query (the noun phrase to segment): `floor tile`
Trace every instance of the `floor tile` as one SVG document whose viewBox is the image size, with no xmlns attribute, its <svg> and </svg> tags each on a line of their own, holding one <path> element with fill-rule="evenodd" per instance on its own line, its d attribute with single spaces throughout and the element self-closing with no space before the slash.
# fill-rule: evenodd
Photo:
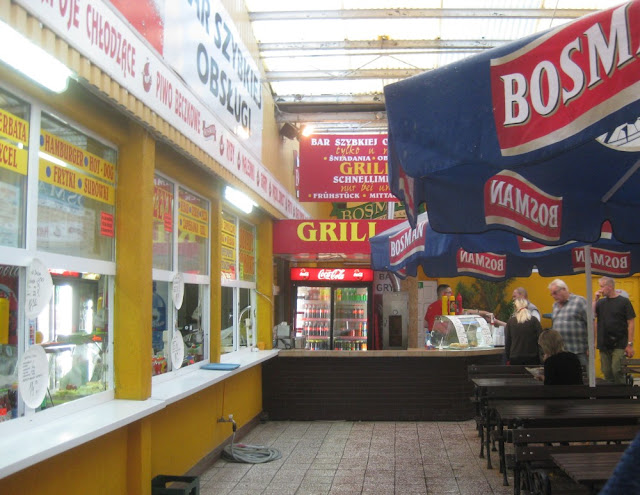
<svg viewBox="0 0 640 495">
<path fill-rule="evenodd" d="M 242 439 L 246 444 L 270 446 L 279 450 L 283 458 L 267 463 L 255 464 L 233 463 L 220 459 L 202 474 L 200 493 L 204 495 L 343 495 L 351 494 L 370 495 L 507 495 L 513 493 L 512 485 L 504 487 L 497 466 L 497 452 L 492 452 L 493 470 L 486 469 L 486 459 L 479 458 L 479 438 L 473 421 L 459 422 L 383 422 L 317 421 L 302 422 L 274 421 L 258 425 Z"/>
</svg>

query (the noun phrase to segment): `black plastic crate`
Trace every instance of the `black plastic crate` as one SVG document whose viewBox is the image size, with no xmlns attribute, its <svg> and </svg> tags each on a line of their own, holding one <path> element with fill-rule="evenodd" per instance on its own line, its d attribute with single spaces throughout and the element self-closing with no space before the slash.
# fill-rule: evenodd
<svg viewBox="0 0 640 495">
<path fill-rule="evenodd" d="M 152 495 L 199 495 L 199 477 L 195 476 L 184 476 L 158 475 L 152 479 Z M 167 487 L 168 483 L 172 483 L 171 487 Z"/>
</svg>

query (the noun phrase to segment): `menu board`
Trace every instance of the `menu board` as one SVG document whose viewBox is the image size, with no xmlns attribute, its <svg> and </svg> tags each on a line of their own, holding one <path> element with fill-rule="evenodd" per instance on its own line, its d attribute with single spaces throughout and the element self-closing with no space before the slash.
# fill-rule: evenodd
<svg viewBox="0 0 640 495">
<path fill-rule="evenodd" d="M 221 236 L 221 246 L 222 250 L 221 263 L 221 279 L 236 280 L 236 227 L 235 223 L 224 218 L 222 219 Z"/>
<path fill-rule="evenodd" d="M 39 345 L 33 345 L 24 353 L 20 360 L 18 367 L 18 387 L 19 393 L 27 407 L 34 409 L 40 406 L 45 397 L 49 380 L 48 371 L 48 361 L 44 349 Z"/>
</svg>

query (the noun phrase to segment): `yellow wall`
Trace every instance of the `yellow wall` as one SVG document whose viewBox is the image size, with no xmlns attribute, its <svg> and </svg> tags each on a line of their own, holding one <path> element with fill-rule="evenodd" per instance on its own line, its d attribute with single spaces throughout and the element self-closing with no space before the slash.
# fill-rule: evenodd
<svg viewBox="0 0 640 495">
<path fill-rule="evenodd" d="M 261 378 L 261 368 L 257 366 L 190 397 L 174 404 L 147 418 L 120 429 L 45 461 L 0 480 L 0 493 L 10 495 L 60 495 L 88 495 L 139 494 L 150 493 L 150 478 L 159 474 L 183 474 L 217 446 L 230 438 L 232 432 L 230 423 L 218 423 L 216 419 L 223 415 L 233 414 L 239 428 L 259 414 L 262 408 Z M 131 488 L 131 481 L 140 476 L 139 466 L 145 463 L 149 465 L 150 477 L 144 478 Z M 150 440 L 146 448 L 140 450 L 138 430 L 144 427 L 144 423 L 148 424 L 146 435 Z"/>
<path fill-rule="evenodd" d="M 217 362 L 220 351 L 220 286 L 218 282 L 220 259 L 219 220 L 223 203 L 220 192 L 225 182 L 238 183 L 237 179 L 179 134 L 133 98 L 115 89 L 117 85 L 93 66 L 84 73 L 79 68 L 89 65 L 74 50 L 64 50 L 65 43 L 54 38 L 56 51 L 67 53 L 66 63 L 112 99 L 124 98 L 118 107 L 101 99 L 74 80 L 64 94 L 56 95 L 43 91 L 0 66 L 0 79 L 39 99 L 62 116 L 73 120 L 115 144 L 119 148 L 116 225 L 117 230 L 116 291 L 114 328 L 115 390 L 117 397 L 144 401 L 151 393 L 150 357 L 152 236 L 153 171 L 158 170 L 211 201 L 211 359 Z M 0 480 L 0 494 L 126 494 L 147 495 L 151 493 L 150 479 L 157 474 L 183 474 L 209 453 L 231 438 L 231 424 L 217 422 L 218 417 L 233 414 L 239 429 L 262 412 L 262 373 L 258 365 L 169 406 L 163 410 Z M 272 245 L 272 217 L 262 211 L 253 214 L 249 220 L 257 226 L 257 286 L 264 297 L 257 297 L 257 338 L 270 347 L 273 322 L 272 289 L 273 276 Z M 292 168 L 284 159 L 270 95 L 265 90 L 265 164 L 286 188 L 291 188 Z M 144 127 L 130 116 L 149 119 L 149 127 Z M 8 19 L 7 4 L 0 5 L 0 17 Z M 273 206 L 260 199 L 260 204 L 273 215 Z M 36 21 L 33 38 L 43 28 Z"/>
<path fill-rule="evenodd" d="M 584 274 L 557 277 L 543 277 L 534 272 L 529 278 L 515 278 L 508 288 L 506 297 L 509 298 L 514 288 L 521 286 L 527 290 L 531 302 L 537 306 L 542 314 L 552 313 L 553 299 L 549 293 L 548 286 L 555 278 L 559 278 L 565 281 L 572 293 L 586 297 L 588 301 L 592 300 L 593 293 L 587 298 L 586 289 L 587 278 Z M 629 295 L 636 314 L 640 316 L 640 275 L 616 280 L 616 288 L 625 290 Z M 469 286 L 473 283 L 474 279 L 469 277 L 430 279 L 420 272 L 422 280 L 433 280 L 450 285 L 455 290 L 457 283 L 462 282 Z M 640 322 L 636 319 L 634 342 L 640 342 Z M 596 351 L 595 361 L 596 365 L 596 376 L 601 377 L 599 352 Z M 592 289 L 594 293 L 597 288 L 600 276 L 592 276 Z M 543 318 L 542 323 L 543 328 L 551 328 L 551 320 Z M 492 308 L 481 308 L 490 310 Z"/>
</svg>

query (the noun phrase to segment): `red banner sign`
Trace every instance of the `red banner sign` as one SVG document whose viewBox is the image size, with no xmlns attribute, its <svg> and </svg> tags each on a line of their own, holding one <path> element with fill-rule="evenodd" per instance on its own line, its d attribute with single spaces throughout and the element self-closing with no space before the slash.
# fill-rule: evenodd
<svg viewBox="0 0 640 495">
<path fill-rule="evenodd" d="M 551 196 L 515 172 L 504 170 L 489 179 L 485 184 L 484 192 L 485 219 L 487 224 L 499 224 L 514 227 L 539 238 L 552 241 L 559 239 L 561 230 L 562 214 L 562 197 Z"/>
<path fill-rule="evenodd" d="M 398 200 L 391 194 L 388 183 L 387 150 L 388 139 L 386 134 L 374 134 L 370 135 L 319 135 L 302 137 L 300 141 L 299 192 L 299 200 L 303 202 L 394 202 Z"/>
<path fill-rule="evenodd" d="M 630 272 L 631 262 L 631 253 L 627 251 L 625 252 L 619 252 L 592 247 L 590 251 L 591 255 L 591 268 L 593 272 L 601 274 L 616 276 L 628 276 Z M 585 271 L 585 264 L 586 256 L 584 247 L 572 249 L 572 255 L 573 271 L 576 273 L 581 273 Z"/>
<path fill-rule="evenodd" d="M 373 281 L 373 270 L 364 268 L 349 269 L 345 268 L 291 268 L 290 277 L 292 281 L 319 282 L 369 282 Z"/>
<path fill-rule="evenodd" d="M 273 254 L 310 253 L 351 253 L 370 254 L 369 238 L 386 230 L 402 222 L 402 220 L 311 220 L 307 221 L 295 220 L 282 220 L 274 223 L 273 242 Z"/>
<path fill-rule="evenodd" d="M 457 269 L 459 273 L 474 273 L 497 278 L 503 278 L 506 273 L 506 256 L 488 252 L 482 253 L 470 253 L 460 248 L 457 254 Z"/>
</svg>

